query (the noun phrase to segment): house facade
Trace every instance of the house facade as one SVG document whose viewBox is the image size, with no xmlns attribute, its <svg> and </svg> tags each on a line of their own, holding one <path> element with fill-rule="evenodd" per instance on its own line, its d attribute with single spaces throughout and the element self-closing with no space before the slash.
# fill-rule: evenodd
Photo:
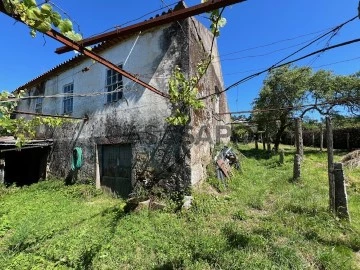
<svg viewBox="0 0 360 270">
<path fill-rule="evenodd" d="M 53 115 L 66 115 L 87 119 L 67 122 L 59 128 L 40 128 L 36 139 L 51 140 L 53 144 L 47 153 L 47 174 L 73 181 L 89 181 L 120 196 L 127 196 L 138 183 L 154 186 L 158 185 L 171 190 L 184 191 L 206 177 L 206 167 L 211 161 L 212 150 L 215 143 L 229 138 L 230 134 L 225 125 L 231 121 L 225 117 L 221 117 L 217 114 L 228 110 L 226 96 L 217 92 L 224 88 L 216 41 L 212 50 L 215 60 L 211 63 L 207 72 L 199 84 L 199 97 L 215 94 L 210 98 L 204 99 L 205 108 L 195 112 L 190 112 L 191 120 L 187 126 L 170 126 L 165 119 L 171 114 L 172 108 L 170 100 L 156 94 L 98 63 L 80 54 L 18 88 L 26 90 L 25 99 L 19 103 L 18 110 Z M 176 65 L 188 76 L 193 76 L 196 71 L 196 64 L 207 55 L 212 45 L 213 36 L 203 25 L 193 18 L 189 18 L 182 21 L 168 24 L 143 32 L 107 41 L 95 47 L 93 51 L 164 93 L 168 93 L 168 81 Z"/>
</svg>

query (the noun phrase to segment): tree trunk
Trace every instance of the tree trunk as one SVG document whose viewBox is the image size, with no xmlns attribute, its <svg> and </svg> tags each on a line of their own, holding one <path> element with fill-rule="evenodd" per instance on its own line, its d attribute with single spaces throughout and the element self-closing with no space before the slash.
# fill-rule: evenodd
<svg viewBox="0 0 360 270">
<path fill-rule="evenodd" d="M 286 127 L 287 126 L 281 123 L 281 125 L 275 136 L 274 144 L 274 148 L 275 152 L 278 152 L 280 141 L 284 131 L 285 131 Z"/>
<path fill-rule="evenodd" d="M 323 137 L 324 139 L 323 132 L 323 127 L 321 124 L 320 131 L 320 150 L 322 153 L 323 149 L 323 140 L 324 142 Z"/>
<path fill-rule="evenodd" d="M 296 149 L 296 153 L 299 154 L 302 159 L 304 155 L 303 148 L 303 142 L 302 129 L 302 125 L 301 120 L 300 118 L 296 118 L 295 121 L 295 135 Z"/>
<path fill-rule="evenodd" d="M 302 158 L 299 154 L 295 154 L 294 157 L 293 175 L 293 179 L 294 181 L 298 181 L 300 179 L 301 175 L 301 162 Z"/>
</svg>

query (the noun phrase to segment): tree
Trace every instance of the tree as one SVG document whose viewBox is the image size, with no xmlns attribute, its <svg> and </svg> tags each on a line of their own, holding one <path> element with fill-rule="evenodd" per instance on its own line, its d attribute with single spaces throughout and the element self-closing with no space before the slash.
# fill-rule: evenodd
<svg viewBox="0 0 360 270">
<path fill-rule="evenodd" d="M 355 115 L 360 113 L 360 73 L 348 76 L 342 76 L 333 74 L 331 71 L 319 70 L 313 74 L 309 82 L 309 86 L 308 97 L 314 104 L 301 112 L 301 117 L 305 115 L 309 111 L 315 110 L 322 115 L 334 115 L 338 113 L 336 109 L 342 108 L 347 109 L 348 112 Z"/>
<path fill-rule="evenodd" d="M 322 115 L 334 115 L 339 113 L 336 109 L 343 108 L 347 109 L 349 113 L 354 114 L 360 113 L 360 72 L 349 76 L 334 75 L 331 71 L 320 70 L 314 73 L 309 67 L 298 67 L 284 66 L 284 67 L 270 71 L 266 79 L 258 97 L 254 102 L 254 110 L 259 110 L 253 116 L 259 127 L 269 133 L 275 135 L 274 147 L 277 151 L 281 137 L 286 128 L 292 124 L 291 119 L 296 116 L 302 118 L 309 112 L 316 111 Z M 310 103 L 310 106 L 303 106 Z"/>
<path fill-rule="evenodd" d="M 274 144 L 275 151 L 277 151 L 279 146 L 281 137 L 286 128 L 292 124 L 291 118 L 293 118 L 296 111 L 296 107 L 301 106 L 306 98 L 305 94 L 307 89 L 308 82 L 311 76 L 311 69 L 307 67 L 292 67 L 288 65 L 283 67 L 270 71 L 265 81 L 258 97 L 253 103 L 253 109 L 258 112 L 253 113 L 253 118 L 258 124 L 258 130 L 264 130 L 267 136 L 275 135 Z M 270 108 L 275 110 L 267 110 Z"/>
</svg>

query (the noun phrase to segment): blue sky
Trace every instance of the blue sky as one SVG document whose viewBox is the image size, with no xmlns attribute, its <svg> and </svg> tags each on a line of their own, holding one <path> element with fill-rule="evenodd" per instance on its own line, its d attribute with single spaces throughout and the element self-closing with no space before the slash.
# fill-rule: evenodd
<svg viewBox="0 0 360 270">
<path fill-rule="evenodd" d="M 218 43 L 225 84 L 227 86 L 255 72 L 268 67 L 291 53 L 331 28 L 351 18 L 357 14 L 358 0 L 339 1 L 319 0 L 315 1 L 307 0 L 298 1 L 280 0 L 267 1 L 249 0 L 225 9 L 224 16 L 228 22 L 221 32 Z M 48 38 L 43 38 L 41 34 L 34 39 L 30 37 L 28 28 L 4 15 L 0 14 L 1 35 L 0 68 L 0 89 L 9 91 L 50 69 L 60 63 L 74 56 L 74 52 L 58 55 L 53 52 L 60 44 Z M 174 3 L 169 0 L 144 0 L 122 1 L 114 0 L 92 1 L 79 0 L 75 1 L 53 0 L 51 1 L 67 13 L 75 24 L 76 31 L 80 26 L 80 31 L 85 37 L 102 32 L 107 29 L 139 17 L 149 12 Z M 297 66 L 308 65 L 316 70 L 321 68 L 331 70 L 338 74 L 344 75 L 354 73 L 360 70 L 360 42 L 351 45 L 333 50 L 320 55 L 298 62 Z M 251 103 L 260 91 L 265 75 L 253 79 L 228 91 L 228 98 L 231 111 L 251 110 Z M 343 28 L 330 42 L 334 44 L 360 37 L 360 20 L 357 19 Z M 292 58 L 323 48 L 327 39 L 296 55 Z M 200 0 L 186 0 L 188 6 L 198 4 Z M 347 60 L 351 61 L 334 64 L 333 63 Z M 150 18 L 150 15 L 142 19 Z M 198 18 L 206 22 L 203 18 Z"/>
</svg>

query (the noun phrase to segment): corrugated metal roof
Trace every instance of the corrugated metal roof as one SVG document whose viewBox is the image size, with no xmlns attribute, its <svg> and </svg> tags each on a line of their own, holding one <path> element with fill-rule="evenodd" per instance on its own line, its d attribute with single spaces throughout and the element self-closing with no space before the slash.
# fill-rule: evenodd
<svg viewBox="0 0 360 270">
<path fill-rule="evenodd" d="M 33 79 L 21 86 L 16 89 L 15 92 L 20 90 L 24 90 L 35 85 L 40 83 L 48 78 L 49 78 L 66 70 L 69 68 L 77 65 L 88 58 L 85 55 L 79 54 L 78 55 L 58 65 L 46 72 Z M 92 50 L 93 52 L 98 53 L 99 53 L 113 46 L 130 37 L 132 36 L 130 35 L 119 38 L 117 38 L 113 40 L 104 42 L 100 44 L 95 46 Z"/>
<path fill-rule="evenodd" d="M 15 137 L 11 136 L 4 136 L 0 137 L 0 146 L 7 146 L 11 145 L 14 146 L 16 142 L 16 141 Z M 32 145 L 37 144 L 46 145 L 50 145 L 54 142 L 53 141 L 52 139 L 44 139 L 42 140 L 30 140 L 26 142 L 26 145 Z"/>
</svg>

